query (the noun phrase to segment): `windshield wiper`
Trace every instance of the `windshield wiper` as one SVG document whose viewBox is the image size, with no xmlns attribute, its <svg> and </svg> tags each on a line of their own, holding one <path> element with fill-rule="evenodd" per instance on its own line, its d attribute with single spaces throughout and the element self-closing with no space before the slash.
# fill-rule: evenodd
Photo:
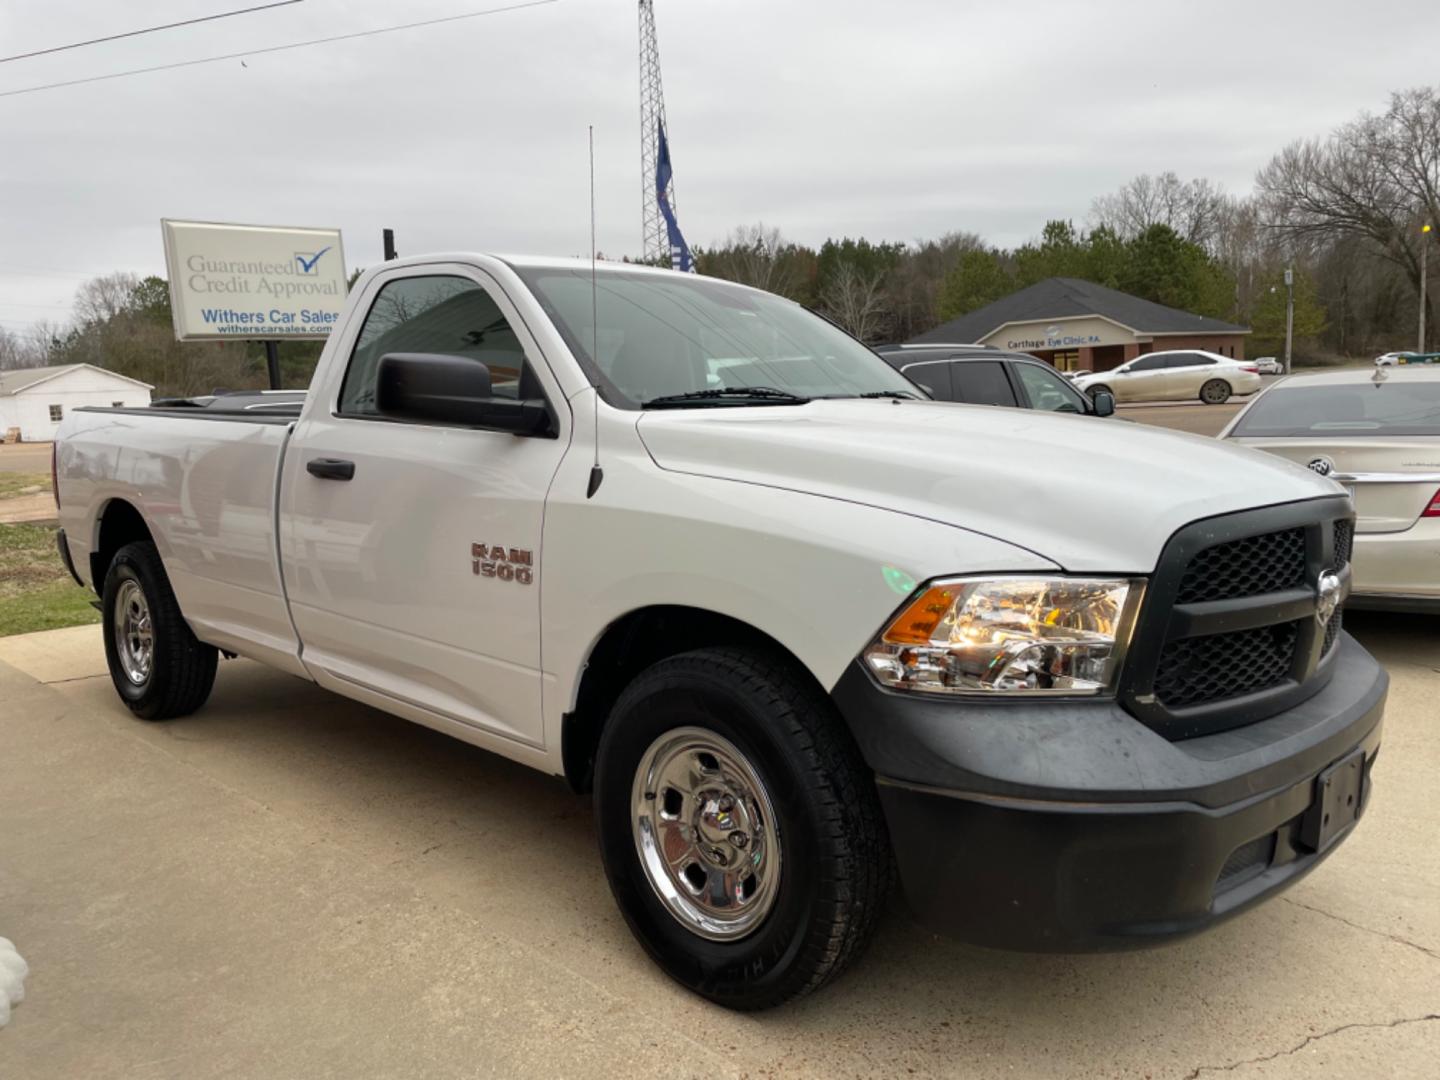
<svg viewBox="0 0 1440 1080">
<path fill-rule="evenodd" d="M 860 393 L 848 396 L 855 398 L 866 399 L 886 398 L 899 399 L 925 400 L 912 392 L 900 390 L 879 390 Z"/>
<path fill-rule="evenodd" d="M 642 408 L 659 408 L 680 407 L 709 402 L 720 403 L 806 404 L 812 399 L 771 387 L 761 386 L 715 388 L 661 396 L 640 403 Z"/>
</svg>

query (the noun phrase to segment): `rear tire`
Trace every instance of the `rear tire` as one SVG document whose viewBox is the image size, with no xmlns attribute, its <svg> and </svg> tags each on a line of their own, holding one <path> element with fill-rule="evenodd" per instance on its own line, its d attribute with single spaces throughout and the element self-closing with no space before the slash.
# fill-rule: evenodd
<svg viewBox="0 0 1440 1080">
<path fill-rule="evenodd" d="M 218 659 L 217 649 L 196 639 L 182 616 L 154 543 L 135 542 L 121 548 L 112 561 L 104 581 L 102 609 L 105 650 L 111 678 L 122 700 L 135 715 L 145 720 L 161 720 L 186 715 L 198 709 L 208 698 L 215 678 Z"/>
<path fill-rule="evenodd" d="M 1212 379 L 1203 384 L 1200 391 L 1200 399 L 1202 403 L 1215 405 L 1224 404 L 1230 397 L 1232 392 L 1229 384 L 1222 379 Z"/>
<path fill-rule="evenodd" d="M 594 797 L 602 858 L 617 903 L 636 938 L 665 972 L 682 985 L 718 1004 L 738 1010 L 762 1010 L 811 992 L 843 972 L 872 937 L 893 879 L 893 861 L 874 783 L 848 732 L 821 689 L 782 658 L 746 649 L 717 647 L 668 658 L 643 672 L 622 692 L 605 727 L 597 755 Z M 729 891 L 709 888 L 711 882 L 730 883 Z"/>
</svg>

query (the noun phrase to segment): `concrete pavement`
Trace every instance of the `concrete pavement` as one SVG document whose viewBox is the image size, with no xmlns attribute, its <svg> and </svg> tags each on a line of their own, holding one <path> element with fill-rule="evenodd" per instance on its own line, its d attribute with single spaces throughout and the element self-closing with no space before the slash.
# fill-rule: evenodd
<svg viewBox="0 0 1440 1080">
<path fill-rule="evenodd" d="M 26 999 L 0 1037 L 0 1078 L 67 1077 L 789 1076 L 874 1075 L 1237 1077 L 1433 1075 L 1440 1048 L 1440 854 L 1435 842 L 1440 758 L 1435 701 L 1440 695 L 1440 621 L 1356 615 L 1348 619 L 1395 677 L 1373 806 L 1355 835 L 1322 867 L 1282 897 L 1207 935 L 1160 951 L 1083 957 L 1016 956 L 962 946 L 921 932 L 895 903 L 871 952 L 839 983 L 799 1004 L 756 1017 L 726 1013 L 684 993 L 657 972 L 633 941 L 607 895 L 587 805 L 557 781 L 245 661 L 224 662 L 213 699 L 197 716 L 154 726 L 130 718 L 108 685 L 97 627 L 0 639 L 0 935 L 12 938 L 31 966 Z"/>
</svg>

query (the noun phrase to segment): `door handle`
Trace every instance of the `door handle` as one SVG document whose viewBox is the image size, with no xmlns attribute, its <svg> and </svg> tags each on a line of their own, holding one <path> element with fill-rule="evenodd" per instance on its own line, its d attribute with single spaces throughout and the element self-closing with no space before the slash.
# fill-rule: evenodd
<svg viewBox="0 0 1440 1080">
<path fill-rule="evenodd" d="M 307 471 L 316 478 L 350 481 L 353 477 L 355 472 L 355 465 L 353 461 L 327 458 L 316 458 L 309 460 L 306 464 Z"/>
</svg>

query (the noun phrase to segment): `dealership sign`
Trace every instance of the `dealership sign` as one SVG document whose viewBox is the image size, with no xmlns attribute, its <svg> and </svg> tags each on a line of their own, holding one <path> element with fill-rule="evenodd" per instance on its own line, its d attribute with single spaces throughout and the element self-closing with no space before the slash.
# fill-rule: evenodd
<svg viewBox="0 0 1440 1080">
<path fill-rule="evenodd" d="M 326 338 L 338 321 L 347 296 L 347 279 L 339 230 L 248 226 L 163 219 L 162 224 L 175 333 L 179 340 Z"/>
</svg>

